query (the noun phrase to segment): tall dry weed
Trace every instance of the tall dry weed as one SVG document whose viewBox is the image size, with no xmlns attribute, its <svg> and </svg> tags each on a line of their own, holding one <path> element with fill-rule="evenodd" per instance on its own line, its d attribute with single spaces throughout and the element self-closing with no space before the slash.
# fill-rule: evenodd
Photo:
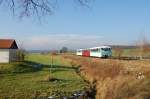
<svg viewBox="0 0 150 99">
<path fill-rule="evenodd" d="M 85 58 L 73 56 L 69 56 L 68 58 L 75 62 L 73 63 L 75 64 L 79 64 L 81 65 L 80 70 L 80 74 L 87 80 L 92 84 L 96 84 L 96 99 L 150 99 L 150 72 L 149 62 L 139 62 L 135 61 L 131 62 L 127 61 L 119 61 L 108 59 L 97 59 Z M 139 79 L 138 80 L 138 76 L 141 76 L 145 78 Z M 141 75 L 137 75 L 138 74 L 139 74 Z M 142 76 L 141 74 L 142 72 Z"/>
<path fill-rule="evenodd" d="M 106 78 L 106 79 L 102 81 L 98 81 L 97 86 L 97 92 L 96 99 L 149 99 L 150 97 L 150 79 L 140 80 L 133 78 L 135 77 L 129 76 L 119 76 L 113 79 L 109 78 Z"/>
</svg>

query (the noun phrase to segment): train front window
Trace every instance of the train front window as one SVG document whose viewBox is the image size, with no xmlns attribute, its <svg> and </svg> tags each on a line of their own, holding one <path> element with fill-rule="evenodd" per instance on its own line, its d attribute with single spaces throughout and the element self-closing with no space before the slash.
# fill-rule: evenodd
<svg viewBox="0 0 150 99">
<path fill-rule="evenodd" d="M 110 51 L 110 48 L 100 48 L 104 51 Z"/>
</svg>

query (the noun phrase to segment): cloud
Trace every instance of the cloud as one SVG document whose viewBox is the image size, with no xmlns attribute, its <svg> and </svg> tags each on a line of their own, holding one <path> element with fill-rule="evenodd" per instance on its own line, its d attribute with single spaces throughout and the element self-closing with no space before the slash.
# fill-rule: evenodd
<svg viewBox="0 0 150 99">
<path fill-rule="evenodd" d="M 27 38 L 23 40 L 23 47 L 27 49 L 38 49 L 42 50 L 47 49 L 59 49 L 64 46 L 68 47 L 70 49 L 75 49 L 80 48 L 91 47 L 101 45 L 103 43 L 102 40 L 105 37 L 98 35 L 87 35 L 71 34 L 47 34 L 49 35 L 34 36 Z"/>
<path fill-rule="evenodd" d="M 119 45 L 124 44 L 128 44 L 130 43 L 125 40 L 123 41 L 124 40 L 117 39 L 113 41 L 112 42 L 112 38 L 105 37 L 105 39 L 103 35 L 89 34 L 91 35 L 85 34 L 31 34 L 33 35 L 25 34 L 17 34 L 7 33 L 3 34 L 0 34 L 0 38 L 15 39 L 16 39 L 17 43 L 18 43 L 19 47 L 24 48 L 28 50 L 33 50 L 31 49 L 38 50 L 45 50 L 56 49 L 60 49 L 64 46 L 68 47 L 69 49 L 73 49 L 86 48 L 98 46 L 105 45 L 114 45 L 112 44 Z"/>
</svg>

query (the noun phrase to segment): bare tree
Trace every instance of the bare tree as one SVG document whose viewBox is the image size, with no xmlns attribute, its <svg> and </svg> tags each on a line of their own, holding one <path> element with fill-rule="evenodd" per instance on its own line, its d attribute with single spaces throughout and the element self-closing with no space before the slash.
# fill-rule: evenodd
<svg viewBox="0 0 150 99">
<path fill-rule="evenodd" d="M 42 15 L 52 14 L 54 9 L 55 9 L 55 8 L 59 1 L 57 0 L 0 0 L 0 4 L 6 3 L 8 6 L 13 12 L 13 13 L 15 12 L 19 13 L 19 16 L 22 17 L 31 16 L 35 15 L 39 17 L 44 16 Z M 88 4 L 90 1 L 94 1 L 92 0 L 73 0 L 76 1 L 81 5 L 84 6 L 88 6 Z"/>
<path fill-rule="evenodd" d="M 67 53 L 68 52 L 68 48 L 66 47 L 62 47 L 60 51 L 60 53 Z"/>
<path fill-rule="evenodd" d="M 121 59 L 120 58 L 122 57 L 124 50 L 123 48 L 117 47 L 119 48 L 115 48 L 116 54 L 117 54 L 117 58 Z"/>
<path fill-rule="evenodd" d="M 47 79 L 49 81 L 51 81 L 58 80 L 52 76 L 52 71 L 54 64 L 54 56 L 58 54 L 57 53 L 56 51 L 51 51 L 50 58 L 50 64 L 49 71 L 49 75 Z"/>
<path fill-rule="evenodd" d="M 18 49 L 16 53 L 17 57 L 17 61 L 22 62 L 25 60 L 26 52 L 24 49 L 20 49 L 19 51 Z"/>
<path fill-rule="evenodd" d="M 146 38 L 146 37 L 142 35 L 141 37 L 140 35 L 140 38 L 137 44 L 137 45 L 139 49 L 139 53 L 140 59 L 143 59 L 144 54 L 147 54 L 145 53 L 150 52 L 150 44 Z"/>
<path fill-rule="evenodd" d="M 25 61 L 25 57 L 27 60 L 27 52 L 24 46 L 23 42 L 22 42 L 19 44 L 19 48 L 20 49 L 16 50 L 16 55 L 17 61 L 21 62 Z"/>
</svg>

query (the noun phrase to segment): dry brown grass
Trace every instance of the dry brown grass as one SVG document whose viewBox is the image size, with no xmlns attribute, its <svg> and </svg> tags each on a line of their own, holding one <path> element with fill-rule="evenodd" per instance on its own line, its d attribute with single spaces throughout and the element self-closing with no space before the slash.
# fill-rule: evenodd
<svg viewBox="0 0 150 99">
<path fill-rule="evenodd" d="M 126 61 L 124 60 L 100 59 L 94 58 L 88 58 L 76 56 L 63 56 L 66 58 L 70 59 L 74 67 L 75 66 L 81 66 L 80 68 L 80 72 L 82 76 L 92 84 L 96 84 L 96 88 L 97 92 L 96 95 L 96 99 L 150 99 L 150 61 L 148 60 Z"/>
<path fill-rule="evenodd" d="M 99 99 L 149 99 L 150 95 L 150 79 L 140 80 L 137 79 L 132 76 L 128 76 L 122 77 L 124 76 L 119 76 L 113 79 L 107 78 L 105 80 L 101 81 L 100 80 L 97 84 L 97 93 L 96 98 Z"/>
</svg>

